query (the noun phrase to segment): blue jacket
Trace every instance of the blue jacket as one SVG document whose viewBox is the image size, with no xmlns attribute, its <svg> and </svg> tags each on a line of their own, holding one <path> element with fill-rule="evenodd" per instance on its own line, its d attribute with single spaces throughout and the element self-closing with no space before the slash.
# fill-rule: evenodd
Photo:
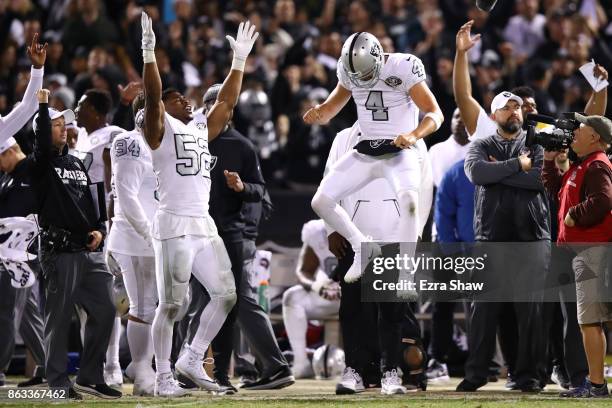
<svg viewBox="0 0 612 408">
<path fill-rule="evenodd" d="M 436 193 L 434 220 L 435 222 L 439 242 L 473 242 L 475 238 L 473 226 L 474 208 L 474 186 L 466 176 L 464 169 L 464 161 L 462 160 L 453 165 L 444 175 Z"/>
</svg>

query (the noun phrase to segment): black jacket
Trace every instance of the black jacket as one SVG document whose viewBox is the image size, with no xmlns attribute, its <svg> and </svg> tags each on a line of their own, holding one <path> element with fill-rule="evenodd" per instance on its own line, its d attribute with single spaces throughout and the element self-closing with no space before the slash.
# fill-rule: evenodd
<svg viewBox="0 0 612 408">
<path fill-rule="evenodd" d="M 474 230 L 476 241 L 496 241 L 500 242 L 550 240 L 549 205 L 540 176 L 543 165 L 543 147 L 535 145 L 529 149 L 533 167 L 527 172 L 522 171 L 518 157 L 525 146 L 525 132 L 512 140 L 507 140 L 498 135 L 489 136 L 472 142 L 466 156 L 464 167 L 467 176 L 476 187 L 475 192 Z M 489 156 L 495 157 L 496 161 L 492 161 Z"/>
<path fill-rule="evenodd" d="M 98 229 L 104 236 L 106 232 L 104 221 L 105 217 L 100 215 L 100 206 L 94 198 L 91 183 L 83 163 L 76 157 L 69 154 L 67 145 L 61 153 L 52 145 L 51 128 L 51 122 L 48 110 L 48 104 L 41 103 L 37 120 L 38 131 L 35 135 L 35 150 L 19 164 L 25 166 L 30 176 L 36 197 L 36 205 L 39 216 L 39 223 L 42 228 L 53 226 L 69 231 L 76 237 L 82 237 L 83 243 L 87 243 L 87 233 Z"/>
<path fill-rule="evenodd" d="M 26 160 L 22 160 L 16 166 L 14 170 L 10 173 L 0 173 L 0 218 L 13 217 L 25 217 L 36 212 L 37 204 L 30 177 Z"/>
<path fill-rule="evenodd" d="M 229 128 L 208 144 L 212 158 L 211 171 L 211 188 L 210 213 L 221 235 L 231 236 L 238 241 L 244 238 L 245 221 L 242 213 L 243 203 L 261 201 L 265 192 L 265 186 L 255 148 L 249 140 L 234 129 Z M 224 170 L 238 173 L 244 185 L 244 190 L 238 193 L 228 187 L 224 174 Z"/>
</svg>

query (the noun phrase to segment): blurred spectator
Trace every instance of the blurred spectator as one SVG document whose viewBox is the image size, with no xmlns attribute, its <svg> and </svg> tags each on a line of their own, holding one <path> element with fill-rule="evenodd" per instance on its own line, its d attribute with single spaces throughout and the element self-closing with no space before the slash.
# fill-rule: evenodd
<svg viewBox="0 0 612 408">
<path fill-rule="evenodd" d="M 501 88 L 529 85 L 535 90 L 535 99 L 542 113 L 555 114 L 565 110 L 581 110 L 591 92 L 578 70 L 579 66 L 593 58 L 602 66 L 612 66 L 612 3 L 608 0 L 531 0 L 499 1 L 490 14 L 479 10 L 472 0 L 387 0 L 378 2 L 362 0 L 269 0 L 265 1 L 121 0 L 0 0 L 0 113 L 6 113 L 22 96 L 29 78 L 24 45 L 38 29 L 49 44 L 46 65 L 47 80 L 52 92 L 51 101 L 59 106 L 71 103 L 70 88 L 77 102 L 85 90 L 93 87 L 106 88 L 113 96 L 114 111 L 122 117 L 128 110 L 119 108 L 121 96 L 116 85 L 139 81 L 142 68 L 140 14 L 144 10 L 152 19 L 158 43 L 157 60 L 164 87 L 176 87 L 191 99 L 194 106 L 200 106 L 203 90 L 225 78 L 230 65 L 226 33 L 235 31 L 239 23 L 249 18 L 262 34 L 246 64 L 244 90 L 257 89 L 265 95 L 271 115 L 265 134 L 273 135 L 269 143 L 257 144 L 264 168 L 279 176 L 288 173 L 290 164 L 285 156 L 298 140 L 313 142 L 311 138 L 290 138 L 299 126 L 294 120 L 311 91 L 316 88 L 333 89 L 337 80 L 335 70 L 343 41 L 355 31 L 368 31 L 378 37 L 385 52 L 414 53 L 422 60 L 428 73 L 428 82 L 447 118 L 455 109 L 452 88 L 454 42 L 450 36 L 468 19 L 474 19 L 473 33 L 483 37 L 469 52 L 474 99 L 488 107 L 492 97 Z M 351 101 L 330 124 L 334 132 L 353 125 L 357 108 Z M 446 140 L 452 129 L 449 120 L 425 142 L 430 146 Z M 237 111 L 236 126 L 246 134 L 250 126 Z M 318 171 L 296 176 L 294 166 L 292 179 L 311 179 Z"/>
<path fill-rule="evenodd" d="M 445 141 L 432 146 L 429 152 L 431 159 L 434 185 L 438 187 L 443 177 L 451 166 L 457 162 L 464 159 L 468 148 L 469 139 L 468 134 L 462 119 L 458 108 L 452 113 L 452 134 Z"/>
<path fill-rule="evenodd" d="M 77 4 L 76 13 L 67 21 L 63 31 L 62 41 L 66 49 L 70 52 L 74 51 L 78 46 L 84 46 L 88 48 L 92 48 L 98 46 L 106 46 L 119 41 L 119 35 L 116 26 L 103 12 L 100 4 L 98 0 L 77 0 Z"/>
<path fill-rule="evenodd" d="M 512 45 L 514 56 L 520 64 L 533 55 L 537 49 L 544 41 L 544 30 L 546 23 L 546 19 L 544 15 L 538 13 L 539 5 L 539 0 L 517 0 L 517 10 L 519 14 L 511 18 L 504 31 L 504 39 Z"/>
</svg>

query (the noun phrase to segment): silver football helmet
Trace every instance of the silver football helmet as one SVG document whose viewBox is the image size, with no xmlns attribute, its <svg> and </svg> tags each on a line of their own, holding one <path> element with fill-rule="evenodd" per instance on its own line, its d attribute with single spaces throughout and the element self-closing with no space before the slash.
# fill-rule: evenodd
<svg viewBox="0 0 612 408">
<path fill-rule="evenodd" d="M 313 369 L 316 379 L 328 379 L 337 377 L 341 375 L 346 367 L 345 360 L 345 354 L 343 350 L 335 345 L 326 344 L 316 349 L 313 355 L 312 364 Z"/>
<path fill-rule="evenodd" d="M 350 36 L 344 43 L 341 54 L 340 61 L 351 82 L 356 86 L 362 88 L 371 88 L 377 83 L 384 63 L 384 58 L 382 46 L 375 36 L 366 32 L 358 32 Z"/>
</svg>

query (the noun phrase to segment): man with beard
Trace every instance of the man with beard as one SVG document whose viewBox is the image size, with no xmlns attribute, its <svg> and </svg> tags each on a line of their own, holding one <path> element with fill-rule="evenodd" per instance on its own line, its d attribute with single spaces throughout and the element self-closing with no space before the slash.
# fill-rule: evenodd
<svg viewBox="0 0 612 408">
<path fill-rule="evenodd" d="M 535 287 L 543 280 L 547 271 L 550 254 L 550 231 L 548 202 L 539 176 L 543 165 L 543 150 L 541 146 L 526 147 L 521 98 L 510 92 L 501 92 L 492 100 L 490 117 L 498 124 L 495 132 L 481 133 L 487 129 L 476 127 L 483 110 L 471 95 L 467 53 L 478 41 L 479 35 L 472 37 L 470 32 L 473 22 L 469 21 L 457 33 L 453 84 L 456 101 L 467 129 L 475 140 L 470 145 L 464 164 L 466 175 L 475 186 L 474 233 L 476 242 L 521 242 L 521 255 L 530 261 L 520 263 L 520 267 L 507 274 L 501 272 L 509 254 L 507 249 L 487 246 L 489 260 L 478 281 L 486 280 L 487 288 L 505 287 L 502 282 L 514 283 L 514 291 L 501 292 L 501 296 L 489 298 L 489 302 L 474 301 L 470 318 L 469 341 L 469 356 L 466 365 L 466 378 L 457 386 L 457 391 L 473 392 L 487 383 L 488 367 L 495 350 L 496 329 L 503 316 L 513 309 L 516 314 L 518 333 L 517 357 L 508 363 L 515 376 L 516 388 L 524 392 L 539 392 L 542 386 L 543 368 L 539 358 L 544 352 L 544 335 L 541 321 L 541 299 L 527 296 L 525 302 L 515 302 L 516 295 L 523 295 L 516 284 L 527 276 L 524 286 Z"/>
</svg>

